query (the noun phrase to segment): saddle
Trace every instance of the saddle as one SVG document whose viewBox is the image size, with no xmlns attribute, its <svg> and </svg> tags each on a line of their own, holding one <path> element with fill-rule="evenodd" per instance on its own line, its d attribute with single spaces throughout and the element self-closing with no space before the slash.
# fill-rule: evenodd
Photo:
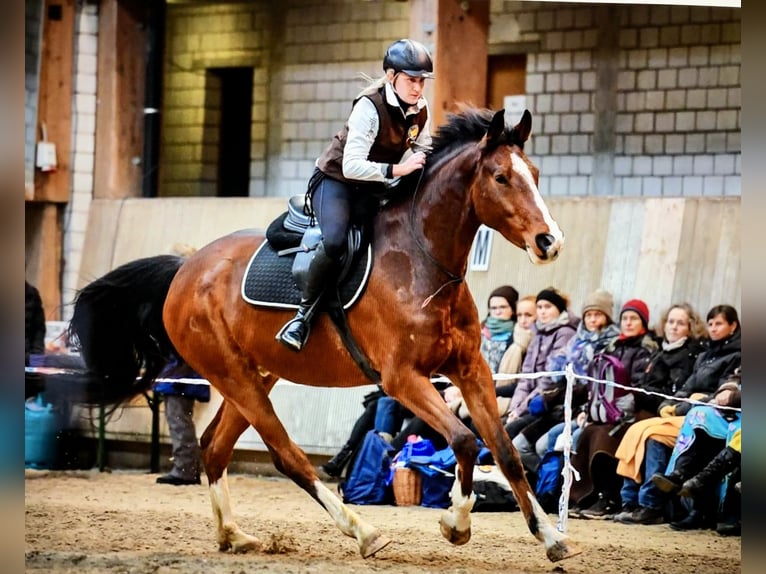
<svg viewBox="0 0 766 574">
<path fill-rule="evenodd" d="M 258 306 L 286 309 L 298 309 L 302 294 L 296 282 L 296 275 L 309 267 L 307 262 L 321 239 L 321 230 L 305 207 L 304 195 L 295 195 L 288 200 L 287 210 L 274 220 L 267 228 L 266 239 L 255 252 L 247 266 L 242 283 L 242 296 L 248 303 Z M 321 302 L 322 310 L 327 311 L 341 338 L 352 357 L 369 379 L 376 383 L 380 382 L 380 374 L 371 367 L 369 360 L 359 348 L 348 327 L 345 311 L 356 303 L 363 293 L 372 269 L 372 248 L 362 225 L 352 225 L 348 235 L 348 247 L 341 261 L 341 268 L 335 289 L 328 289 Z"/>
</svg>

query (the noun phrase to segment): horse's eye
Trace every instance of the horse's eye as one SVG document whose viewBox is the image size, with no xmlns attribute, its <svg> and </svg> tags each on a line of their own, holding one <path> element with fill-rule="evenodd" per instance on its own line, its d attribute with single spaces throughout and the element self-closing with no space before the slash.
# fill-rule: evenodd
<svg viewBox="0 0 766 574">
<path fill-rule="evenodd" d="M 505 185 L 509 183 L 508 179 L 503 175 L 501 174 L 497 174 L 499 175 L 495 175 L 495 181 L 500 184 Z"/>
</svg>

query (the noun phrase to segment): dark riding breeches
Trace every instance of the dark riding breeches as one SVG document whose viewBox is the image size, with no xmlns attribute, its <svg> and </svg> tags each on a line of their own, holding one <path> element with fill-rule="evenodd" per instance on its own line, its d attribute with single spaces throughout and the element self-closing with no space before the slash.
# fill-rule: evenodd
<svg viewBox="0 0 766 574">
<path fill-rule="evenodd" d="M 351 187 L 344 183 L 325 176 L 313 192 L 312 201 L 312 206 L 322 231 L 325 253 L 335 261 L 339 261 L 346 252 L 348 244 L 347 236 L 351 220 L 352 208 L 352 192 Z"/>
</svg>

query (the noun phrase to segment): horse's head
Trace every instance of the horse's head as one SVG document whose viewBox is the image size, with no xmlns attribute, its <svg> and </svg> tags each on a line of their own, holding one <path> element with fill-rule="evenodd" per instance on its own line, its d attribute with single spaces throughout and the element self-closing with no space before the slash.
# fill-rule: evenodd
<svg viewBox="0 0 766 574">
<path fill-rule="evenodd" d="M 505 124 L 504 109 L 494 114 L 486 134 L 479 144 L 481 158 L 471 191 L 474 209 L 480 221 L 498 231 L 509 241 L 520 248 L 526 250 L 532 262 L 536 264 L 550 262 L 556 259 L 564 244 L 564 236 L 556 221 L 552 218 L 538 188 L 539 171 L 523 152 L 523 145 L 530 135 L 532 116 L 526 109 L 519 123 L 510 130 Z"/>
</svg>

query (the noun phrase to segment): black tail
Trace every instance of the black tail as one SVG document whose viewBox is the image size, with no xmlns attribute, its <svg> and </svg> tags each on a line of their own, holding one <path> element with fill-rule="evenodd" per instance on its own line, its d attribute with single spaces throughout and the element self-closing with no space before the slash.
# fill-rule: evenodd
<svg viewBox="0 0 766 574">
<path fill-rule="evenodd" d="M 185 259 L 172 255 L 161 255 L 140 259 L 120 266 L 80 290 L 76 296 L 73 315 L 69 327 L 69 335 L 79 346 L 81 354 L 90 375 L 102 381 L 103 391 L 99 399 L 107 404 L 118 404 L 150 388 L 152 382 L 175 353 L 162 321 L 162 311 L 171 282 Z"/>
</svg>

